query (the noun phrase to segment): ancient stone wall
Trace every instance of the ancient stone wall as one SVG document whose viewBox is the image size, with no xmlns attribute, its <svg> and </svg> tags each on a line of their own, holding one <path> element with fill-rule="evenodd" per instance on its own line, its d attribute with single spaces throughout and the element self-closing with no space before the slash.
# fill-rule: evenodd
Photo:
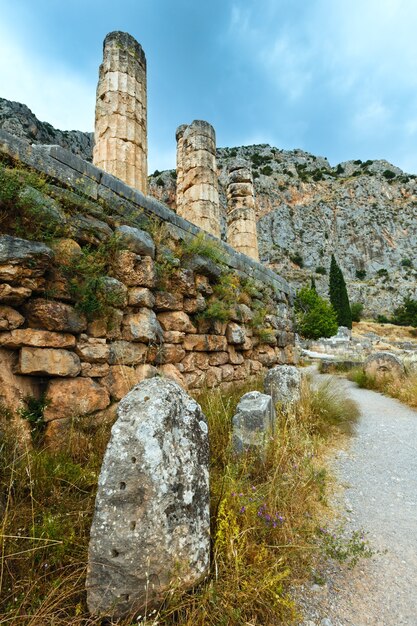
<svg viewBox="0 0 417 626">
<path fill-rule="evenodd" d="M 218 182 L 216 162 L 216 145 L 215 132 L 212 126 L 205 121 L 195 120 L 189 125 L 183 125 L 178 128 L 176 133 L 177 143 L 177 213 L 208 233 L 220 238 L 220 207 L 218 191 Z"/>
<path fill-rule="evenodd" d="M 103 53 L 103 61 L 100 67 L 97 91 L 95 126 L 95 143 L 93 155 L 93 161 L 96 166 L 116 176 L 129 185 L 147 193 L 147 106 L 146 61 L 145 54 L 139 44 L 130 34 L 116 31 L 108 34 L 104 40 Z"/>
<path fill-rule="evenodd" d="M 26 396 L 29 386 L 33 395 L 45 393 L 47 401 L 44 417 L 48 424 L 47 434 L 52 439 L 67 428 L 75 415 L 91 415 L 96 421 L 113 414 L 119 400 L 140 380 L 157 375 L 171 377 L 193 393 L 204 387 L 231 386 L 278 363 L 291 363 L 294 359 L 294 338 L 290 288 L 279 276 L 207 235 L 200 252 L 194 241 L 201 231 L 162 205 L 61 149 L 30 146 L 0 130 L 0 155 L 10 160 L 5 174 L 12 175 L 15 167 L 30 166 L 42 174 L 38 190 L 23 182 L 0 237 L 0 370 L 8 381 L 8 394 L 1 392 L 3 401 L 14 408 Z M 204 250 L 210 242 L 223 257 L 216 263 Z M 36 221 L 25 217 L 27 198 L 31 198 L 30 211 L 36 211 Z M 42 223 L 48 235 L 45 241 L 34 240 Z M 95 264 L 102 268 L 95 274 Z M 51 239 L 51 223 L 55 224 Z"/>
<path fill-rule="evenodd" d="M 228 168 L 227 199 L 227 241 L 236 250 L 258 261 L 259 261 L 258 242 L 256 224 L 255 203 L 252 171 L 248 163 L 243 160 L 239 159 L 230 164 Z"/>
</svg>

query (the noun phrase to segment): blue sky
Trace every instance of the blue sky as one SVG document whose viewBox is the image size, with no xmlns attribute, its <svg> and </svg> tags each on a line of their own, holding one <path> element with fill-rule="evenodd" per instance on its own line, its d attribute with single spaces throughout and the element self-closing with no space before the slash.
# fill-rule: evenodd
<svg viewBox="0 0 417 626">
<path fill-rule="evenodd" d="M 39 118 L 63 129 L 93 130 L 95 91 L 104 35 L 111 30 L 129 31 L 143 45 L 148 61 L 148 104 L 149 170 L 175 167 L 175 130 L 178 125 L 204 118 L 215 126 L 218 146 L 228 146 L 267 143 L 286 149 L 300 148 L 327 157 L 332 164 L 349 159 L 384 158 L 412 173 L 417 173 L 417 0 L 174 0 L 0 0 L 0 96 L 27 104 Z"/>
</svg>

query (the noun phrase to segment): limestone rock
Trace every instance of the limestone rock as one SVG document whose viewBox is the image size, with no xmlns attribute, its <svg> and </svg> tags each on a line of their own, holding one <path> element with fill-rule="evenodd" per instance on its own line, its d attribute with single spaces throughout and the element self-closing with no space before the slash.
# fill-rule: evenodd
<svg viewBox="0 0 417 626">
<path fill-rule="evenodd" d="M 51 227 L 56 229 L 64 225 L 67 221 L 64 213 L 58 203 L 52 198 L 33 187 L 29 186 L 25 186 L 19 193 L 19 203 L 23 206 L 30 206 L 33 217 L 37 221 L 38 225 L 44 225 L 50 229 Z"/>
<path fill-rule="evenodd" d="M 26 278 L 34 278 L 42 276 L 53 259 L 53 253 L 51 249 L 42 243 L 34 242 L 7 235 L 0 235 L 0 281 L 4 281 L 12 284 L 16 284 Z"/>
<path fill-rule="evenodd" d="M 91 338 L 86 335 L 82 335 L 76 346 L 76 353 L 81 359 L 83 361 L 91 363 L 105 363 L 109 360 L 110 350 L 109 346 L 104 338 Z"/>
<path fill-rule="evenodd" d="M 267 372 L 264 382 L 264 391 L 272 396 L 274 404 L 279 403 L 285 405 L 294 403 L 299 401 L 301 396 L 301 373 L 299 369 L 290 365 L 278 365 Z"/>
<path fill-rule="evenodd" d="M 189 335 L 185 338 L 183 346 L 184 346 L 185 350 L 196 351 L 205 351 L 209 352 L 226 351 L 227 347 L 227 341 L 226 337 L 217 335 L 202 335 Z"/>
<path fill-rule="evenodd" d="M 71 217 L 68 226 L 69 234 L 78 242 L 85 244 L 99 245 L 100 243 L 109 239 L 113 233 L 112 229 L 103 221 L 88 215 L 77 214 L 77 215 Z"/>
<path fill-rule="evenodd" d="M 81 362 L 81 376 L 85 377 L 96 378 L 101 378 L 106 376 L 109 374 L 110 368 L 109 364 L 105 363 L 93 363 Z"/>
<path fill-rule="evenodd" d="M 44 412 L 44 420 L 49 421 L 86 415 L 106 408 L 110 403 L 110 398 L 107 390 L 96 382 L 89 378 L 81 377 L 76 378 L 58 379 L 52 379 L 47 386 L 46 399 L 47 405 Z"/>
<path fill-rule="evenodd" d="M 32 290 L 24 287 L 16 287 L 5 283 L 0 284 L 0 303 L 16 306 L 22 305 L 25 300 L 32 294 Z"/>
<path fill-rule="evenodd" d="M 246 338 L 246 333 L 244 329 L 239 325 L 234 322 L 230 322 L 227 326 L 226 335 L 228 343 L 238 345 L 244 343 Z"/>
<path fill-rule="evenodd" d="M 167 378 L 179 384 L 182 388 L 186 390 L 186 384 L 184 376 L 182 374 L 174 364 L 169 363 L 167 364 L 161 365 L 157 368 L 159 373 L 163 378 Z"/>
<path fill-rule="evenodd" d="M 17 311 L 9 306 L 0 306 L 0 330 L 13 330 L 19 328 L 25 321 L 23 316 Z"/>
<path fill-rule="evenodd" d="M 155 307 L 157 311 L 181 311 L 183 308 L 183 297 L 181 294 L 177 294 L 168 292 L 160 292 L 155 293 Z"/>
<path fill-rule="evenodd" d="M 128 289 L 122 282 L 113 277 L 105 276 L 101 280 L 98 286 L 98 291 L 104 303 L 105 304 L 122 308 L 126 306 L 128 297 Z"/>
<path fill-rule="evenodd" d="M 184 349 L 178 344 L 170 344 L 166 343 L 162 344 L 157 354 L 156 361 L 158 364 L 162 364 L 179 363 L 184 357 L 186 353 Z"/>
<path fill-rule="evenodd" d="M 74 240 L 70 238 L 61 238 L 55 240 L 51 242 L 50 246 L 54 253 L 55 257 L 55 262 L 60 265 L 67 265 L 82 255 L 82 250 L 80 245 Z"/>
<path fill-rule="evenodd" d="M 62 349 L 28 347 L 24 347 L 20 349 L 17 373 L 21 374 L 37 376 L 49 376 L 74 377 L 78 375 L 81 369 L 80 360 L 78 356 L 72 352 Z"/>
<path fill-rule="evenodd" d="M 162 340 L 162 330 L 159 322 L 155 314 L 151 309 L 143 308 L 136 313 L 125 315 L 123 319 L 123 339 L 130 341 L 135 341 L 144 343 L 159 342 Z"/>
<path fill-rule="evenodd" d="M 146 353 L 148 348 L 145 344 L 129 342 L 131 341 L 121 341 L 116 341 L 110 344 L 110 350 L 109 363 L 113 365 L 119 364 L 124 365 L 136 365 L 140 363 L 143 363 L 146 357 Z"/>
<path fill-rule="evenodd" d="M 36 330 L 29 328 L 24 329 L 18 329 L 6 332 L 0 334 L 0 345 L 7 348 L 16 349 L 24 346 L 28 346 L 42 348 L 70 348 L 75 347 L 75 339 L 74 335 L 53 332 L 41 330 Z"/>
<path fill-rule="evenodd" d="M 171 380 L 157 378 L 144 381 L 133 389 L 119 404 L 117 421 L 114 425 L 100 475 L 90 542 L 87 581 L 87 603 L 91 613 L 111 616 L 115 618 L 130 616 L 158 606 L 171 586 L 183 590 L 194 585 L 207 574 L 209 563 L 209 453 L 207 424 L 198 404 L 183 391 L 180 386 Z"/>
<path fill-rule="evenodd" d="M 123 246 L 136 254 L 153 258 L 155 257 L 155 245 L 150 235 L 146 232 L 137 228 L 132 227 L 125 225 L 119 227 L 115 229 L 115 234 Z"/>
<path fill-rule="evenodd" d="M 138 307 L 142 307 L 153 308 L 155 304 L 155 298 L 151 290 L 147 288 L 143 287 L 134 287 L 128 290 L 128 302 L 129 306 Z"/>
<path fill-rule="evenodd" d="M 232 420 L 233 426 L 233 447 L 236 452 L 241 453 L 253 449 L 259 450 L 262 454 L 265 447 L 266 439 L 269 433 L 273 432 L 275 419 L 275 410 L 271 395 L 263 394 L 257 391 L 253 391 L 245 394 L 240 400 Z"/>
<path fill-rule="evenodd" d="M 364 371 L 367 375 L 378 379 L 387 376 L 399 378 L 404 374 L 404 367 L 400 360 L 393 354 L 388 352 L 379 352 L 371 355 L 366 359 L 363 367 Z"/>
<path fill-rule="evenodd" d="M 142 257 L 134 253 L 127 250 L 121 250 L 116 256 L 113 266 L 113 272 L 116 278 L 117 278 L 129 287 L 133 287 L 138 286 L 152 288 L 155 286 L 156 276 L 153 259 L 149 256 Z"/>
<path fill-rule="evenodd" d="M 164 331 L 176 331 L 190 333 L 195 333 L 197 332 L 195 327 L 192 323 L 188 315 L 184 312 L 180 311 L 174 312 L 158 313 L 158 320 Z"/>
<path fill-rule="evenodd" d="M 119 400 L 125 396 L 133 387 L 141 381 L 147 378 L 151 378 L 157 375 L 157 371 L 156 368 L 149 364 L 146 364 L 135 367 L 129 367 L 125 365 L 118 365 L 110 366 L 110 371 L 105 377 L 101 379 L 101 382 L 108 390 L 111 396 L 115 400 Z"/>
<path fill-rule="evenodd" d="M 28 321 L 32 327 L 55 331 L 68 332 L 77 334 L 83 331 L 87 328 L 87 322 L 85 316 L 74 309 L 72 306 L 56 301 L 38 298 L 29 301 L 26 305 L 25 309 Z"/>
</svg>

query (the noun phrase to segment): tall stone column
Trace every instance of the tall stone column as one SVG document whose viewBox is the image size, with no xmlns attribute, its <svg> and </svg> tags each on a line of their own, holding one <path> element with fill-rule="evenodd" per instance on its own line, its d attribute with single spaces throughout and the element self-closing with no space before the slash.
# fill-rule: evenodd
<svg viewBox="0 0 417 626">
<path fill-rule="evenodd" d="M 106 35 L 103 47 L 103 61 L 100 66 L 97 92 L 95 122 L 95 145 L 93 155 L 93 163 L 107 172 L 119 178 L 129 185 L 147 194 L 147 108 L 146 63 L 145 55 L 139 43 L 128 33 L 116 31 Z"/>
<path fill-rule="evenodd" d="M 242 159 L 238 159 L 228 166 L 227 199 L 228 204 L 227 217 L 227 242 L 237 251 L 243 253 L 259 262 L 258 242 L 256 223 L 255 204 L 253 178 L 251 169 L 247 162 Z"/>
<path fill-rule="evenodd" d="M 189 125 L 182 125 L 177 130 L 177 213 L 205 231 L 220 238 L 220 207 L 218 189 L 218 183 L 216 159 L 216 147 L 215 132 L 212 126 L 205 121 L 195 120 Z"/>
</svg>

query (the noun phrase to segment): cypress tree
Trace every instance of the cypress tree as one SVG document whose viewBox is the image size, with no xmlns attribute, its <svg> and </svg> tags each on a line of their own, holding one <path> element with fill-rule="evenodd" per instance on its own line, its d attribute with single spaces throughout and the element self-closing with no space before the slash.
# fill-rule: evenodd
<svg viewBox="0 0 417 626">
<path fill-rule="evenodd" d="M 342 272 L 335 259 L 334 255 L 332 255 L 331 259 L 329 283 L 329 293 L 330 301 L 337 313 L 338 325 L 352 328 L 352 316 L 345 281 Z"/>
<path fill-rule="evenodd" d="M 316 289 L 316 285 L 314 276 L 311 276 L 311 290 L 316 291 L 317 291 Z"/>
</svg>

